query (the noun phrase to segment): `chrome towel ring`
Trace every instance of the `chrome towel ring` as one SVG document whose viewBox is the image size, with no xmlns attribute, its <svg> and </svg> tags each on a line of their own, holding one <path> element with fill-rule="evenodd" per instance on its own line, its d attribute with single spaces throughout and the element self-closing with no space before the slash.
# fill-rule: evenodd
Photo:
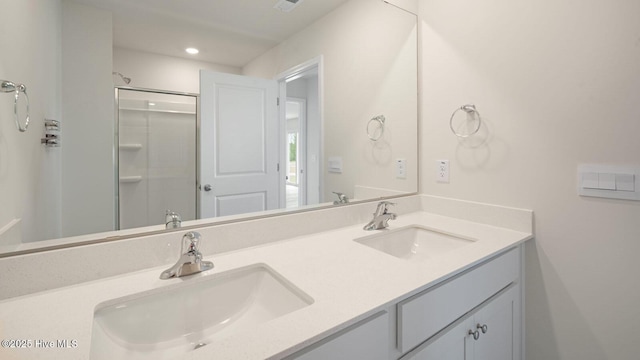
<svg viewBox="0 0 640 360">
<path fill-rule="evenodd" d="M 473 135 L 477 133 L 481 127 L 482 121 L 480 114 L 476 109 L 475 105 L 471 104 L 466 104 L 455 110 L 452 114 L 450 120 L 450 128 L 453 133 L 457 136 L 461 138 L 466 138 Z M 466 134 L 462 134 L 457 131 L 454 127 L 453 123 L 456 113 L 461 110 L 467 114 L 467 121 L 477 118 L 477 125 L 470 133 Z"/>
<path fill-rule="evenodd" d="M 381 138 L 384 133 L 385 123 L 386 119 L 385 119 L 384 115 L 378 115 L 368 121 L 366 129 L 367 133 L 370 140 L 377 141 Z"/>
<path fill-rule="evenodd" d="M 0 80 L 0 92 L 7 93 L 14 93 L 14 115 L 16 126 L 21 133 L 27 131 L 30 119 L 29 116 L 29 100 L 26 87 L 24 84 L 18 84 L 10 81 L 4 80 Z M 18 104 L 21 93 L 24 94 L 24 98 L 26 102 L 26 116 L 24 121 L 24 125 L 21 125 L 18 113 Z"/>
</svg>

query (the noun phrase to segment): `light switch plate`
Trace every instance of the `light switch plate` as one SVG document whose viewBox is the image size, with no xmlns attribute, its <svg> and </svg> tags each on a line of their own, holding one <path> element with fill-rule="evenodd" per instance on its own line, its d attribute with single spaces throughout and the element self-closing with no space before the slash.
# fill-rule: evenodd
<svg viewBox="0 0 640 360">
<path fill-rule="evenodd" d="M 343 169 L 343 164 L 342 157 L 330 157 L 327 159 L 328 165 L 328 172 L 333 173 L 342 173 Z"/>
<path fill-rule="evenodd" d="M 596 197 L 616 199 L 633 200 L 640 201 L 640 167 L 636 166 L 625 166 L 592 164 L 582 164 L 578 166 L 577 186 L 578 194 L 582 196 Z"/>
</svg>

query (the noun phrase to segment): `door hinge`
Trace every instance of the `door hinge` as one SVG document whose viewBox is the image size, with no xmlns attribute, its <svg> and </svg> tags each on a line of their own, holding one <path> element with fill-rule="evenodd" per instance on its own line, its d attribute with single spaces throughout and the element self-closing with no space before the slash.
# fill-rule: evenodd
<svg viewBox="0 0 640 360">
<path fill-rule="evenodd" d="M 280 99 L 281 98 L 277 97 L 277 106 L 281 105 L 280 104 Z"/>
<path fill-rule="evenodd" d="M 280 165 L 281 164 L 277 163 L 277 172 L 281 171 L 280 170 Z"/>
</svg>

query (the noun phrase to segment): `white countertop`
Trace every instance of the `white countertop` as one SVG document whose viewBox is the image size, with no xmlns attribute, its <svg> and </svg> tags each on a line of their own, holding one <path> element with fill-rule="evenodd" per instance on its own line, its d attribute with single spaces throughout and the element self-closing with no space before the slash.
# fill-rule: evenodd
<svg viewBox="0 0 640 360">
<path fill-rule="evenodd" d="M 382 309 L 391 303 L 415 293 L 505 250 L 532 238 L 532 234 L 420 211 L 403 215 L 390 222 L 390 229 L 418 224 L 478 240 L 473 243 L 426 263 L 416 263 L 396 258 L 358 243 L 352 240 L 372 233 L 362 230 L 362 225 L 356 225 L 221 254 L 204 258 L 215 263 L 215 268 L 207 272 L 180 279 L 160 280 L 159 275 L 164 266 L 10 299 L 0 302 L 0 339 L 62 340 L 76 340 L 79 347 L 70 349 L 50 348 L 12 349 L 0 348 L 0 359 L 89 359 L 93 316 L 96 305 L 105 301 L 258 263 L 266 264 L 312 298 L 313 304 L 273 320 L 233 334 L 185 355 L 181 359 L 256 359 L 279 358 L 301 349 Z"/>
</svg>

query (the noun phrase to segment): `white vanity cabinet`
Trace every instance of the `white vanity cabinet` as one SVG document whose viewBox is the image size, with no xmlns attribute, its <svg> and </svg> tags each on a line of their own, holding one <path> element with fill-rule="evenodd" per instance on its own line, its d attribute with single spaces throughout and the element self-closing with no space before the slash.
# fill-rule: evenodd
<svg viewBox="0 0 640 360">
<path fill-rule="evenodd" d="M 438 284 L 389 306 L 387 310 L 376 314 L 295 354 L 287 359 L 321 360 L 326 359 L 352 359 L 383 360 L 387 359 L 414 360 L 521 360 L 521 269 L 522 247 L 516 247 Z"/>
<path fill-rule="evenodd" d="M 397 308 L 397 347 L 403 354 L 411 350 L 475 308 L 503 289 L 513 284 L 518 284 L 520 273 L 520 249 L 513 249 L 481 265 L 398 303 Z"/>
<path fill-rule="evenodd" d="M 451 325 L 432 338 L 401 358 L 401 360 L 509 360 L 520 359 L 519 333 L 518 286 L 513 286 L 502 291 L 484 304 L 480 308 Z"/>
<path fill-rule="evenodd" d="M 520 360 L 521 324 L 521 297 L 520 293 L 521 265 L 521 248 L 515 248 L 481 265 L 412 297 L 398 303 L 398 336 L 397 349 L 404 354 L 401 359 L 442 360 Z"/>
</svg>

